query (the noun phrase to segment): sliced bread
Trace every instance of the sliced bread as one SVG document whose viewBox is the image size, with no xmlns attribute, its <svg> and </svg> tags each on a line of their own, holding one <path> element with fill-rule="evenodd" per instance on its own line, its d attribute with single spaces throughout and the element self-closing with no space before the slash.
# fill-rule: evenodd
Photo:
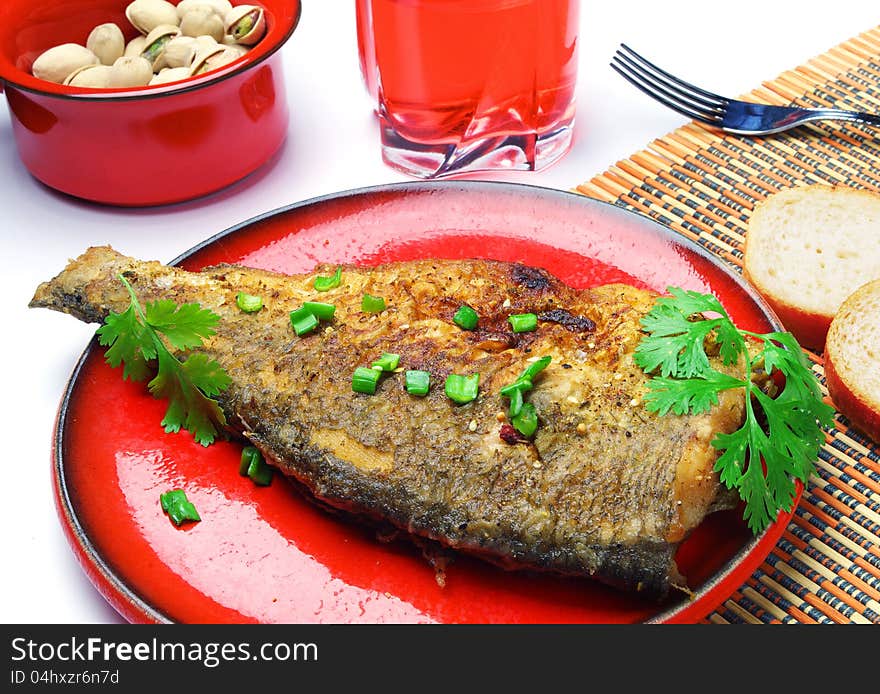
<svg viewBox="0 0 880 694">
<path fill-rule="evenodd" d="M 821 351 L 831 322 L 843 300 L 861 285 L 880 276 L 880 193 L 841 186 L 829 186 L 817 184 L 786 189 L 770 196 L 755 207 L 746 233 L 743 274 L 770 304 L 787 330 L 793 333 L 802 346 Z"/>
<path fill-rule="evenodd" d="M 843 302 L 829 329 L 825 349 L 825 374 L 829 394 L 837 409 L 843 414 L 859 429 L 876 441 L 880 443 L 880 279 L 868 283 L 859 288 Z"/>
</svg>

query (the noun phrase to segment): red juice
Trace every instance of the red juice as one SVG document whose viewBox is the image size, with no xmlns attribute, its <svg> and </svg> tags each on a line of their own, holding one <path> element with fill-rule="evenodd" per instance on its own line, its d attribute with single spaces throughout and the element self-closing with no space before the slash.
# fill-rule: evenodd
<svg viewBox="0 0 880 694">
<path fill-rule="evenodd" d="M 368 90 L 376 101 L 383 128 L 383 144 L 450 159 L 461 159 L 461 151 L 469 149 L 478 157 L 485 157 L 493 148 L 518 147 L 522 152 L 506 163 L 511 168 L 539 168 L 542 140 L 562 135 L 563 142 L 555 142 L 556 157 L 567 149 L 574 112 L 574 92 L 576 83 L 579 0 L 358 0 L 358 31 L 361 67 Z"/>
</svg>

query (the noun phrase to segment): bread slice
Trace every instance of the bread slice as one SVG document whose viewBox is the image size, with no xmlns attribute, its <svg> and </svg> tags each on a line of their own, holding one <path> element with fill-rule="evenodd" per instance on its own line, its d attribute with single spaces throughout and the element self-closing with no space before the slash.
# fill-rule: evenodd
<svg viewBox="0 0 880 694">
<path fill-rule="evenodd" d="M 756 206 L 749 223 L 744 248 L 744 275 L 769 303 L 787 330 L 793 333 L 801 345 L 821 352 L 830 323 L 843 300 L 861 285 L 880 276 L 880 194 L 867 190 L 817 184 L 786 189 L 770 196 Z"/>
<path fill-rule="evenodd" d="M 864 284 L 843 302 L 829 329 L 825 350 L 825 375 L 829 394 L 837 409 L 843 414 L 859 429 L 880 444 L 880 279 Z"/>
</svg>

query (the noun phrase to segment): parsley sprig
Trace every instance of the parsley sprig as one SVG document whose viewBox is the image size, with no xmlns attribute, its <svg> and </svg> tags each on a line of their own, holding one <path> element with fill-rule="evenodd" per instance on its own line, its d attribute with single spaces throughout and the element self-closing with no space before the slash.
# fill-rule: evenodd
<svg viewBox="0 0 880 694">
<path fill-rule="evenodd" d="M 796 339 L 788 332 L 754 333 L 736 327 L 717 297 L 670 286 L 669 296 L 659 298 L 650 312 L 640 321 L 645 334 L 635 351 L 634 360 L 645 372 L 655 375 L 649 380 L 645 406 L 662 416 L 670 412 L 680 415 L 704 413 L 717 403 L 720 392 L 741 387 L 745 392 L 745 419 L 741 428 L 729 434 L 718 433 L 711 443 L 720 453 L 714 467 L 726 487 L 737 490 L 745 503 L 744 519 L 756 535 L 771 524 L 781 509 L 790 510 L 795 494 L 795 479 L 806 482 L 813 470 L 824 435 L 821 427 L 832 425 L 833 409 L 823 402 L 819 386 Z M 775 398 L 764 392 L 752 377 L 761 370 L 770 378 L 778 371 L 785 383 Z M 742 365 L 743 379 L 712 368 L 706 348 L 714 343 L 724 366 Z"/>
<path fill-rule="evenodd" d="M 193 303 L 179 305 L 170 300 L 157 300 L 142 306 L 129 282 L 119 275 L 131 298 L 130 306 L 122 313 L 110 312 L 97 332 L 100 345 L 109 347 L 105 353 L 106 361 L 114 368 L 123 365 L 123 378 L 144 382 L 153 372 L 150 362 L 156 360 L 157 370 L 147 386 L 155 398 L 166 398 L 169 402 L 162 423 L 167 433 L 177 432 L 182 428 L 189 430 L 200 444 L 207 446 L 213 442 L 226 422 L 223 412 L 213 398 L 228 387 L 230 379 L 219 363 L 199 353 L 191 353 L 183 361 L 170 352 L 160 334 L 180 353 L 203 345 L 203 339 L 215 334 L 214 327 L 220 320 L 218 315 Z"/>
</svg>

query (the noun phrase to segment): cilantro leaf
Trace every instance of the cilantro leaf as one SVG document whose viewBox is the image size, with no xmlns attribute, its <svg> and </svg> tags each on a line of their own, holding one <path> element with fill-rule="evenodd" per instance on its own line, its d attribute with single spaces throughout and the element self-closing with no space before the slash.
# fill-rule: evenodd
<svg viewBox="0 0 880 694">
<path fill-rule="evenodd" d="M 701 375 L 711 370 L 706 348 L 707 338 L 714 333 L 713 342 L 719 344 L 719 351 L 725 365 L 736 364 L 745 346 L 743 337 L 732 323 L 723 307 L 715 297 L 670 286 L 669 291 L 672 296 L 658 298 L 653 309 L 641 319 L 641 326 L 648 335 L 636 348 L 634 357 L 636 364 L 649 374 L 659 370 L 661 377 L 690 378 Z M 711 313 L 720 317 L 706 318 L 703 313 Z"/>
<path fill-rule="evenodd" d="M 216 362 L 211 362 L 203 355 L 196 354 L 191 356 L 182 363 L 163 347 L 158 354 L 158 372 L 148 385 L 150 391 L 156 398 L 166 398 L 169 402 L 162 424 L 168 433 L 175 433 L 184 428 L 192 432 L 196 441 L 205 446 L 210 445 L 226 422 L 225 416 L 217 403 L 205 394 L 199 387 L 199 383 L 208 384 L 215 395 L 222 390 L 219 383 L 210 382 L 210 374 L 222 371 Z M 228 376 L 224 375 L 224 383 L 228 386 Z M 195 365 L 187 366 L 195 360 Z"/>
<path fill-rule="evenodd" d="M 798 413 L 788 419 L 791 404 L 777 401 L 757 389 L 754 393 L 756 399 L 747 406 L 746 421 L 740 429 L 730 434 L 717 434 L 711 445 L 722 452 L 714 466 L 727 486 L 739 489 L 741 498 L 746 502 L 744 517 L 751 530 L 756 534 L 773 522 L 779 510 L 790 511 L 795 495 L 794 477 L 806 483 L 819 448 L 800 438 L 798 434 L 815 427 L 815 420 Z M 757 403 L 763 408 L 768 424 L 768 433 L 759 425 L 754 409 Z"/>
<path fill-rule="evenodd" d="M 105 353 L 105 359 L 114 369 L 123 363 L 123 379 L 130 379 L 134 381 L 144 381 L 150 374 L 148 360 L 155 358 L 155 348 L 146 328 L 138 319 L 134 306 L 130 306 L 125 312 L 119 314 L 111 312 L 105 319 L 105 324 L 96 330 L 101 346 L 109 346 Z"/>
<path fill-rule="evenodd" d="M 202 346 L 204 338 L 212 337 L 215 333 L 213 327 L 221 320 L 218 315 L 207 309 L 202 309 L 198 303 L 191 303 L 178 305 L 171 301 L 165 299 L 147 303 L 145 313 L 146 322 L 155 329 L 161 332 L 176 349 L 184 350 Z"/>
<path fill-rule="evenodd" d="M 657 301 L 657 306 L 668 306 L 687 316 L 708 312 L 716 313 L 725 318 L 730 318 L 719 300 L 711 294 L 706 294 L 673 286 L 666 289 L 672 297 L 660 297 Z"/>
<path fill-rule="evenodd" d="M 788 332 L 760 334 L 738 329 L 716 297 L 670 286 L 669 296 L 658 298 L 652 310 L 640 321 L 645 334 L 636 349 L 634 360 L 647 373 L 656 375 L 648 381 L 648 392 L 644 399 L 647 409 L 660 415 L 705 413 L 718 403 L 718 392 L 743 387 L 746 413 L 742 427 L 730 433 L 717 433 L 711 444 L 719 453 L 714 467 L 724 485 L 738 491 L 745 504 L 744 519 L 756 535 L 772 523 L 780 510 L 790 510 L 795 494 L 795 480 L 806 482 L 815 469 L 815 462 L 824 439 L 823 427 L 833 424 L 833 409 L 823 402 L 819 385 L 797 340 Z M 748 378 L 741 380 L 713 368 L 705 347 L 713 342 L 718 345 L 718 353 L 724 366 L 742 363 Z M 763 391 L 752 377 L 760 366 L 769 377 L 779 374 L 785 382 L 775 399 Z M 751 353 L 745 339 L 755 341 L 760 347 Z"/>
<path fill-rule="evenodd" d="M 709 368 L 709 361 L 703 346 L 703 342 L 713 326 L 711 322 L 696 323 L 689 321 L 686 315 L 667 305 L 660 305 L 658 309 L 646 315 L 641 322 L 643 329 L 650 333 L 652 338 L 639 344 L 635 351 L 635 362 L 648 373 L 653 372 L 659 369 L 662 377 L 672 376 L 688 378 L 699 375 Z"/>
<path fill-rule="evenodd" d="M 731 365 L 737 362 L 741 353 L 746 348 L 743 337 L 730 318 L 720 301 L 712 295 L 674 287 L 668 287 L 672 298 L 660 298 L 657 304 L 665 304 L 678 310 L 682 315 L 689 317 L 700 315 L 703 323 L 710 322 L 716 333 L 715 342 L 719 344 L 719 351 L 725 365 Z M 713 320 L 701 314 L 717 314 L 720 318 Z"/>
<path fill-rule="evenodd" d="M 759 461 L 770 449 L 769 440 L 758 424 L 752 411 L 748 408 L 745 424 L 740 429 L 729 434 L 718 433 L 711 444 L 722 452 L 716 461 L 715 469 L 719 474 L 721 481 L 730 488 L 738 489 L 741 497 L 745 502 L 744 518 L 755 535 L 772 522 L 774 515 L 774 504 Z M 786 485 L 790 487 L 793 495 L 794 487 L 790 480 L 786 477 Z"/>
<path fill-rule="evenodd" d="M 204 338 L 214 335 L 214 327 L 219 321 L 219 316 L 195 303 L 178 305 L 168 299 L 148 303 L 145 310 L 141 306 L 130 284 L 120 276 L 131 297 L 130 306 L 122 313 L 110 312 L 98 330 L 99 344 L 109 347 L 105 354 L 106 361 L 115 368 L 123 363 L 123 376 L 140 381 L 146 380 L 153 373 L 149 362 L 156 361 L 157 371 L 147 386 L 154 397 L 168 399 L 168 405 L 162 424 L 167 432 L 176 432 L 183 428 L 189 430 L 200 444 L 207 446 L 213 442 L 226 424 L 225 416 L 213 397 L 224 391 L 232 381 L 219 363 L 200 353 L 186 353 L 190 349 L 202 346 Z M 164 336 L 170 345 L 182 353 L 180 360 L 168 348 L 160 335 Z"/>
<path fill-rule="evenodd" d="M 716 331 L 716 343 L 719 344 L 719 353 L 725 366 L 730 366 L 737 363 L 741 355 L 746 349 L 745 341 L 742 335 L 729 318 L 724 320 L 720 320 L 715 327 Z"/>
<path fill-rule="evenodd" d="M 720 391 L 744 386 L 744 382 L 731 376 L 715 371 L 709 371 L 704 376 L 682 379 L 655 377 L 648 382 L 649 391 L 644 399 L 648 411 L 655 411 L 662 416 L 671 411 L 679 415 L 690 413 L 696 414 L 709 411 L 718 401 L 718 395 Z"/>
</svg>

